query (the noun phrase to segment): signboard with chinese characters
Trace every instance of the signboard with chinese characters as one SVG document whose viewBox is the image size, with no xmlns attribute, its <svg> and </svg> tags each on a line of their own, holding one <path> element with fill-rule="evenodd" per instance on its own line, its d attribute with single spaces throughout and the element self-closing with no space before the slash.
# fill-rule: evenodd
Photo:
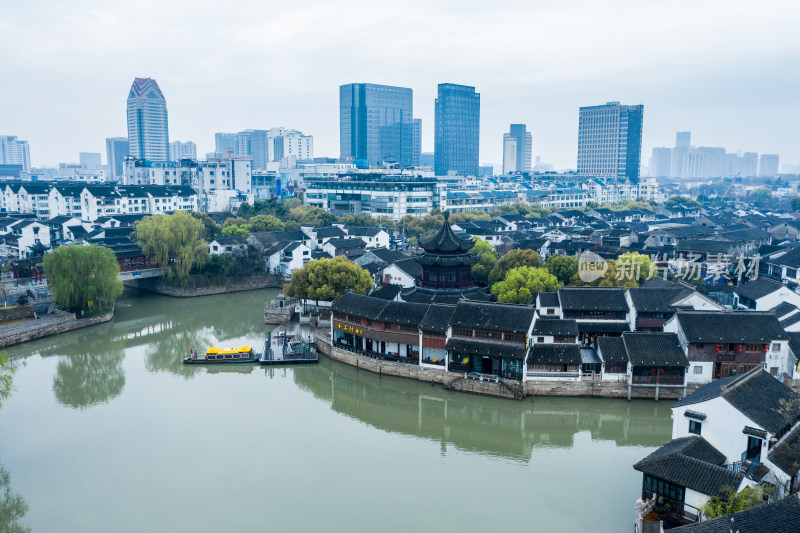
<svg viewBox="0 0 800 533">
<path fill-rule="evenodd" d="M 336 329 L 343 332 L 351 333 L 356 335 L 363 336 L 363 329 L 352 325 L 337 323 L 336 325 Z"/>
</svg>

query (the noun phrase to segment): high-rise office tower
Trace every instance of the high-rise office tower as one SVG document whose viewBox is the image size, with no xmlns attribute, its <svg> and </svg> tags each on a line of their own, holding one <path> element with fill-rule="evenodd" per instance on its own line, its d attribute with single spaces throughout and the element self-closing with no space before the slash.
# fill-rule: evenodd
<svg viewBox="0 0 800 533">
<path fill-rule="evenodd" d="M 758 177 L 772 177 L 778 175 L 779 165 L 779 154 L 762 154 L 760 157 L 758 172 Z"/>
<path fill-rule="evenodd" d="M 643 105 L 622 105 L 618 102 L 609 102 L 604 105 L 585 107 L 581 107 L 579 113 L 578 155 L 578 171 L 580 175 L 604 177 L 626 177 L 634 183 L 638 182 L 641 157 L 641 151 L 643 116 Z"/>
<path fill-rule="evenodd" d="M 503 173 L 507 174 L 515 172 L 527 172 L 531 170 L 532 154 L 532 137 L 531 133 L 526 131 L 526 124 L 511 124 L 509 133 L 504 133 L 503 144 Z"/>
<path fill-rule="evenodd" d="M 649 175 L 652 177 L 668 177 L 671 175 L 672 153 L 672 149 L 665 147 L 657 147 L 653 149 L 650 162 Z"/>
<path fill-rule="evenodd" d="M 753 177 L 757 176 L 758 172 L 758 154 L 753 152 L 745 152 L 742 157 L 742 177 Z"/>
<path fill-rule="evenodd" d="M 101 158 L 101 154 L 99 153 L 79 152 L 79 162 L 81 166 L 90 169 L 100 169 L 102 166 Z"/>
<path fill-rule="evenodd" d="M 340 86 L 340 155 L 341 159 L 366 160 L 370 165 L 391 164 L 398 164 L 403 167 L 412 166 L 414 161 L 413 122 L 413 91 L 409 88 L 363 83 L 353 83 Z"/>
<path fill-rule="evenodd" d="M 421 156 L 422 119 L 415 118 L 413 122 L 412 151 L 411 166 L 418 167 L 420 166 Z"/>
<path fill-rule="evenodd" d="M 676 132 L 676 139 L 675 148 L 684 148 L 689 149 L 691 146 L 691 131 L 684 131 L 682 132 Z"/>
<path fill-rule="evenodd" d="M 179 161 L 183 159 L 188 159 L 197 160 L 197 155 L 196 144 L 191 141 L 184 142 L 178 141 L 174 141 L 170 143 L 170 161 Z"/>
<path fill-rule="evenodd" d="M 676 138 L 675 147 L 672 151 L 671 171 L 669 175 L 670 177 L 679 178 L 683 177 L 684 165 L 688 152 L 691 147 L 691 131 L 684 131 L 682 132 L 676 132 Z"/>
<path fill-rule="evenodd" d="M 453 171 L 459 175 L 478 175 L 479 163 L 480 94 L 475 92 L 475 87 L 452 84 L 438 84 L 438 96 L 435 102 L 435 139 L 434 154 L 435 162 L 434 169 L 436 175 L 444 176 Z"/>
<path fill-rule="evenodd" d="M 23 171 L 30 171 L 30 154 L 28 141 L 19 140 L 16 136 L 10 136 L 0 135 L 0 164 L 15 165 L 21 165 Z"/>
<path fill-rule="evenodd" d="M 167 110 L 166 101 L 156 81 L 150 78 L 135 78 L 130 90 L 127 101 L 127 113 L 128 135 L 131 155 L 136 158 L 158 161 L 167 161 L 169 157 L 169 144 Z"/>
<path fill-rule="evenodd" d="M 115 138 L 107 138 L 106 142 L 107 164 L 109 171 L 108 179 L 113 180 L 119 179 L 123 176 L 124 168 L 124 160 L 130 153 L 128 137 L 117 137 Z"/>
<path fill-rule="evenodd" d="M 237 134 L 233 133 L 215 133 L 215 151 L 217 155 L 225 154 L 229 150 L 235 152 L 236 142 L 236 138 Z"/>
</svg>

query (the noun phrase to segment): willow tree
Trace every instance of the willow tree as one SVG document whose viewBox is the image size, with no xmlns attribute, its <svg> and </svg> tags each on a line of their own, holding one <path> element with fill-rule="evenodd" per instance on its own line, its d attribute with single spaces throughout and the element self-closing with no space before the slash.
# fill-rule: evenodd
<svg viewBox="0 0 800 533">
<path fill-rule="evenodd" d="M 295 270 L 292 274 L 290 283 L 284 286 L 284 291 L 287 295 L 300 298 L 331 301 L 339 299 L 345 291 L 353 291 L 364 295 L 373 287 L 373 280 L 370 273 L 341 255 L 331 259 L 320 259 L 311 261 L 302 268 Z"/>
<path fill-rule="evenodd" d="M 144 254 L 164 269 L 165 279 L 172 284 L 185 285 L 188 281 L 192 268 L 201 268 L 209 258 L 208 244 L 203 238 L 205 227 L 203 222 L 193 217 L 189 213 L 182 211 L 177 211 L 171 215 L 158 215 L 146 217 L 136 223 L 134 227 L 134 238 L 141 247 Z"/>
<path fill-rule="evenodd" d="M 119 278 L 119 266 L 116 257 L 110 249 L 93 244 L 88 246 L 73 244 L 56 248 L 44 257 L 43 265 L 50 289 L 57 304 L 63 308 L 74 312 L 89 309 L 95 312 L 104 312 L 111 309 L 114 302 L 123 292 L 123 285 Z"/>
</svg>

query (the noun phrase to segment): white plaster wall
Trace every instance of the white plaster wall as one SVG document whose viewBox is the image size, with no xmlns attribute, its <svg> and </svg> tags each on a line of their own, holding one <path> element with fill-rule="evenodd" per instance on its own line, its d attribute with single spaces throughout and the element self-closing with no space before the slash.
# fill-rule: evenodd
<svg viewBox="0 0 800 533">
<path fill-rule="evenodd" d="M 800 307 L 800 295 L 791 290 L 787 286 L 782 286 L 772 293 L 761 298 L 756 301 L 756 311 L 770 310 L 781 303 L 786 302 L 794 305 Z"/>
<path fill-rule="evenodd" d="M 713 376 L 713 370 L 714 362 L 690 362 L 690 366 L 687 375 L 687 383 L 707 383 L 711 381 Z M 695 374 L 695 368 L 702 368 L 702 374 Z"/>
</svg>

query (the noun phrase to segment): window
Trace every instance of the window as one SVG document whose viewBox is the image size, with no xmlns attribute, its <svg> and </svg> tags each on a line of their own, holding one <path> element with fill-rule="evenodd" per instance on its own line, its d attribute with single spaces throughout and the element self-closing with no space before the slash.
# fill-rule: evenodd
<svg viewBox="0 0 800 533">
<path fill-rule="evenodd" d="M 537 343 L 544 343 L 544 337 L 540 337 L 542 336 L 538 337 L 537 338 Z"/>
<path fill-rule="evenodd" d="M 548 308 L 546 313 L 547 315 L 551 315 L 555 314 L 555 309 L 549 308 Z"/>
<path fill-rule="evenodd" d="M 702 375 L 703 373 L 703 367 L 698 365 L 693 367 L 694 369 L 693 371 L 694 375 Z"/>
<path fill-rule="evenodd" d="M 689 433 L 695 434 L 697 435 L 701 435 L 702 423 L 698 421 L 694 420 L 690 420 L 689 423 Z"/>
<path fill-rule="evenodd" d="M 778 343 L 773 343 L 772 346 L 772 350 L 773 352 L 777 352 L 780 351 L 780 344 Z"/>
</svg>

